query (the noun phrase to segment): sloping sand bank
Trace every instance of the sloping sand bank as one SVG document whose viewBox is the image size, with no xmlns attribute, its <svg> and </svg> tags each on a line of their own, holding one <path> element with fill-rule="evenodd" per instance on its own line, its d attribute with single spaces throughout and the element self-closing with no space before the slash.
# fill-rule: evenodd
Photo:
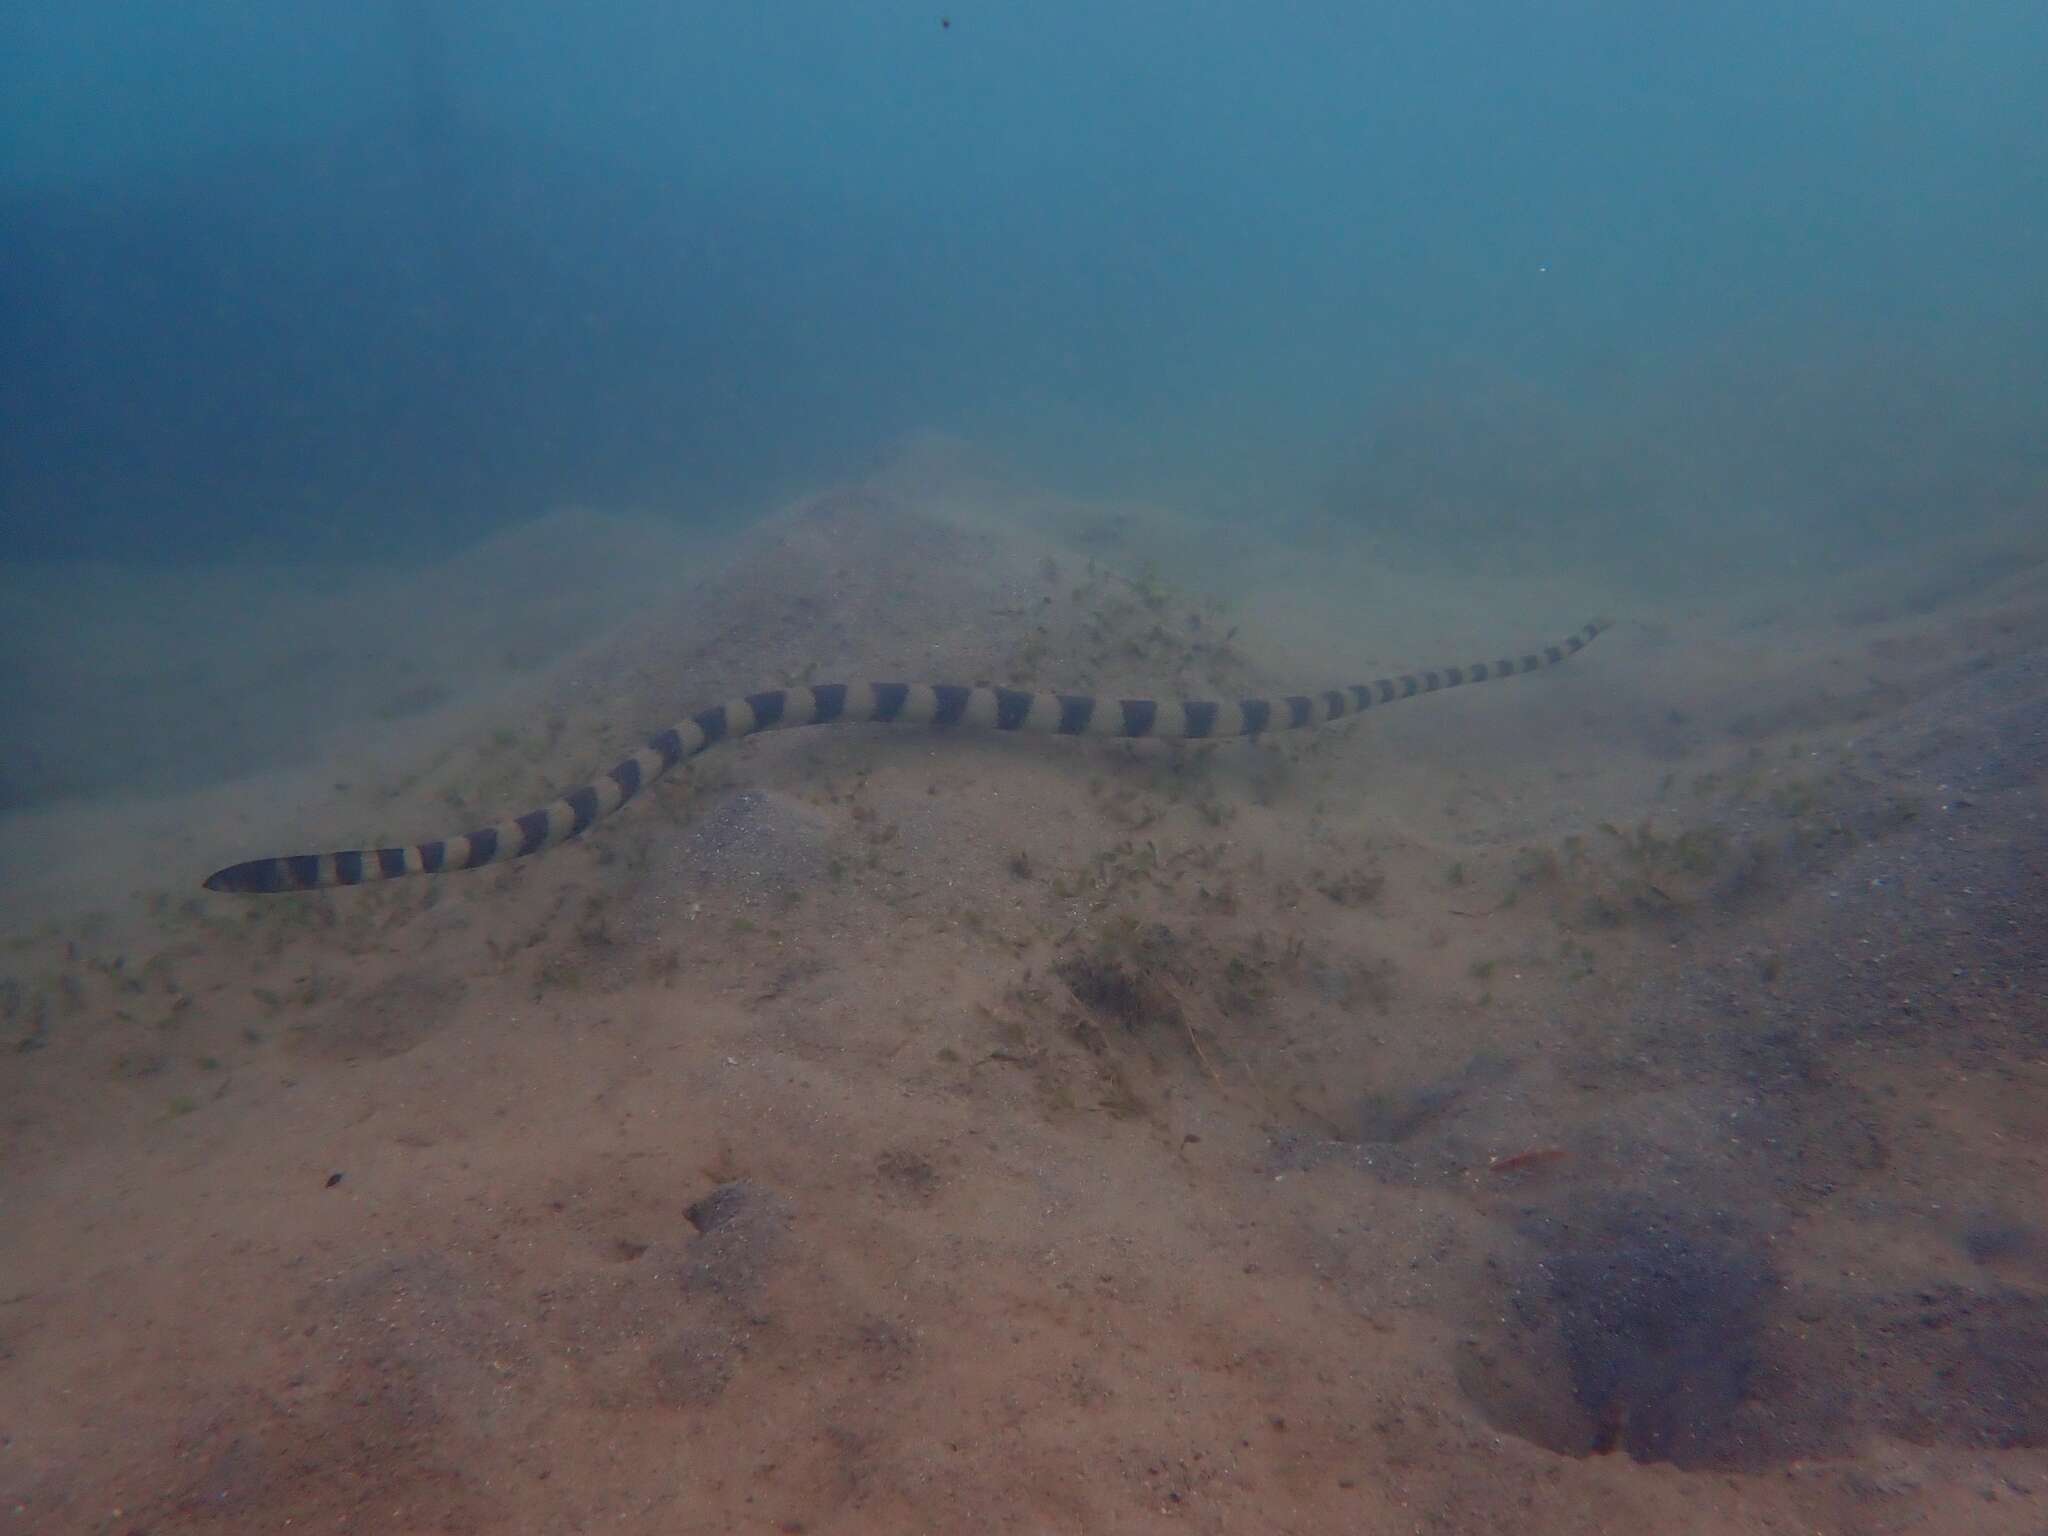
<svg viewBox="0 0 2048 1536">
<path fill-rule="evenodd" d="M 178 673 L 160 648 L 151 708 L 207 712 L 250 769 L 231 775 L 194 742 L 148 793 L 54 801 L 26 780 L 1 834 L 11 931 L 0 972 L 0 1531 L 445 1531 L 2038 1531 L 2048 1516 L 2048 961 L 2048 565 L 2021 544 L 1649 611 L 1568 572 L 1481 581 L 1181 524 L 1160 509 L 1072 507 L 937 455 L 897 465 L 715 547 L 592 515 L 551 521 L 448 571 L 379 576 L 292 604 L 308 640 L 296 670 Z M 576 845 L 483 874 L 268 901 L 204 896 L 198 878 L 229 858 L 451 832 L 539 802 L 679 714 L 765 684 L 876 676 L 1172 694 L 1324 686 L 1553 640 L 1604 610 L 1618 628 L 1560 671 L 1420 701 L 1306 739 L 1193 748 L 846 728 L 786 733 L 713 754 Z M 382 600 L 374 644 L 340 620 Z"/>
</svg>

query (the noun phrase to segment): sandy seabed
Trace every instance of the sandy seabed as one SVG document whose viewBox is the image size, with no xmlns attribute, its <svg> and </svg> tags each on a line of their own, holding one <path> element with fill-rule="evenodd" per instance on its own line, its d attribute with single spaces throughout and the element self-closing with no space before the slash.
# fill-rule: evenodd
<svg viewBox="0 0 2048 1536">
<path fill-rule="evenodd" d="M 0 1532 L 786 1532 L 2041 1532 L 2048 1517 L 2048 547 L 2017 538 L 1648 604 L 1595 573 L 1426 568 L 1335 528 L 1229 532 L 1152 508 L 1077 505 L 927 453 L 720 541 L 593 513 L 559 514 L 434 571 L 6 574 L 14 685 L 0 865 Z M 1411 702 L 1306 737 L 1188 747 L 835 726 L 714 751 L 575 845 L 475 874 L 268 900 L 205 895 L 197 881 L 233 858 L 451 834 L 543 802 L 681 714 L 762 686 L 874 676 L 1172 696 L 1284 693 L 1529 649 L 1605 611 L 1617 627 L 1560 670 Z"/>
</svg>

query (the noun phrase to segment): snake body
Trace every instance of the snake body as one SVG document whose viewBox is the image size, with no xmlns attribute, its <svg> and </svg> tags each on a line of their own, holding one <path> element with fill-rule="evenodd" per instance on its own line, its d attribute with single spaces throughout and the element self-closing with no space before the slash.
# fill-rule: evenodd
<svg viewBox="0 0 2048 1536">
<path fill-rule="evenodd" d="M 1515 657 L 1387 678 L 1315 694 L 1223 701 L 1104 700 L 1094 696 L 948 684 L 836 683 L 764 691 L 698 712 L 654 736 L 605 774 L 534 811 L 457 836 L 405 846 L 264 857 L 228 865 L 203 883 L 211 891 L 244 894 L 294 892 L 479 868 L 535 854 L 581 834 L 623 806 L 661 776 L 720 743 L 776 729 L 859 722 L 962 726 L 1068 736 L 1200 740 L 1245 737 L 1318 726 L 1419 694 L 1538 671 L 1559 664 L 1591 643 L 1610 623 L 1596 619 L 1562 642 Z"/>
</svg>

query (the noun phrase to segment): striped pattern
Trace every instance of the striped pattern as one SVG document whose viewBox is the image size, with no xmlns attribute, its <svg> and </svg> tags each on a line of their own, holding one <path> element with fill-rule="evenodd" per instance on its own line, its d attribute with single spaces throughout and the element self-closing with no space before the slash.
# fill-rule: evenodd
<svg viewBox="0 0 2048 1536">
<path fill-rule="evenodd" d="M 602 777 L 538 809 L 466 834 L 410 846 L 259 858 L 222 868 L 203 882 L 208 890 L 235 893 L 277 893 L 362 884 L 413 875 L 475 869 L 540 852 L 586 831 L 673 768 L 722 742 L 770 730 L 847 722 L 959 726 L 1071 736 L 1197 740 L 1243 737 L 1317 726 L 1423 693 L 1537 671 L 1578 653 L 1610 624 L 1597 619 L 1563 642 L 1517 657 L 1389 678 L 1325 692 L 1231 702 L 1122 699 L 941 684 L 829 684 L 763 692 L 701 712 L 664 730 Z"/>
</svg>

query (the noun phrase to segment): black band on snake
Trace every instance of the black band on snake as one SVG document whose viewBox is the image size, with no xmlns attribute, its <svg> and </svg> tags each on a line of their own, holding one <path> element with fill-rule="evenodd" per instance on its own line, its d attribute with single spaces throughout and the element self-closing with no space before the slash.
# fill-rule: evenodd
<svg viewBox="0 0 2048 1536">
<path fill-rule="evenodd" d="M 1325 692 L 1235 701 L 1102 700 L 1092 696 L 941 684 L 828 684 L 760 692 L 701 712 L 662 731 L 603 776 L 536 810 L 459 836 L 406 846 L 257 858 L 220 869 L 204 880 L 207 890 L 261 895 L 357 885 L 407 876 L 476 869 L 537 853 L 580 834 L 624 805 L 662 775 L 724 741 L 776 729 L 850 722 L 924 724 L 1072 736 L 1198 740 L 1244 737 L 1318 726 L 1419 694 L 1542 670 L 1575 655 L 1610 625 L 1598 619 L 1562 642 L 1516 657 L 1388 678 Z"/>
</svg>

